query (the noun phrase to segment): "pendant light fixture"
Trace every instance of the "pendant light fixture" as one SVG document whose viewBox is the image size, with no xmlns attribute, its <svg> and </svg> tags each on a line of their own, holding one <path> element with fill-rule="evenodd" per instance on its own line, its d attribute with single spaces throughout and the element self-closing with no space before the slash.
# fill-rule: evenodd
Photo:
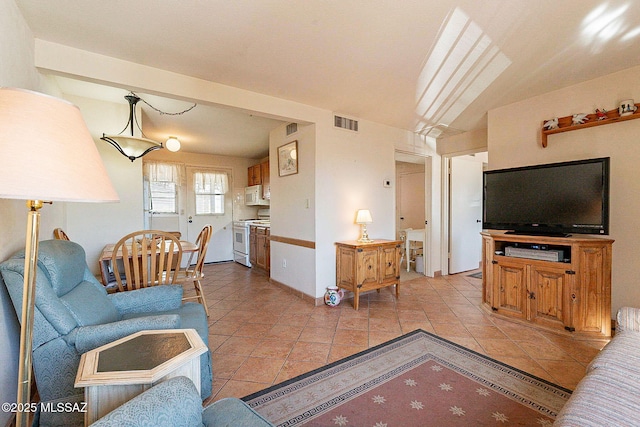
<svg viewBox="0 0 640 427">
<path fill-rule="evenodd" d="M 162 143 L 146 138 L 143 133 L 137 118 L 135 109 L 136 105 L 141 99 L 135 93 L 131 92 L 124 97 L 128 101 L 130 109 L 129 119 L 124 129 L 117 135 L 107 135 L 103 133 L 103 137 L 99 138 L 113 145 L 123 155 L 133 161 L 145 155 L 150 152 L 158 149 L 165 148 Z M 180 149 L 180 142 L 175 136 L 171 136 L 166 142 L 166 148 L 170 151 L 175 152 Z M 194 108 L 196 104 L 181 112 L 175 113 L 166 113 L 154 107 L 147 102 L 142 100 L 147 105 L 158 112 L 162 115 L 180 115 Z M 141 137 L 134 137 L 134 122 L 143 136 Z M 130 131 L 130 136 L 125 133 L 128 127 Z"/>
<path fill-rule="evenodd" d="M 128 101 L 130 109 L 129 118 L 127 124 L 121 133 L 117 135 L 107 135 L 103 133 L 103 137 L 101 139 L 109 143 L 116 148 L 119 152 L 132 161 L 143 156 L 151 151 L 163 148 L 161 143 L 145 138 L 134 137 L 134 122 L 140 129 L 137 119 L 135 111 L 136 104 L 140 99 L 136 94 L 130 93 L 124 97 Z M 130 136 L 123 133 L 130 127 Z"/>
</svg>

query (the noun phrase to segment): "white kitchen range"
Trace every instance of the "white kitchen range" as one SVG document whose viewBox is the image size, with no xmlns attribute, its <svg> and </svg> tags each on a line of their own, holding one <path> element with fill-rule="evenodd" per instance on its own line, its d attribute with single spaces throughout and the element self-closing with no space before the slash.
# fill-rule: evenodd
<svg viewBox="0 0 640 427">
<path fill-rule="evenodd" d="M 250 241 L 249 237 L 251 225 L 255 225 L 270 226 L 270 209 L 259 209 L 257 213 L 257 218 L 251 219 L 246 219 L 238 220 L 233 222 L 233 230 L 234 240 L 233 244 L 234 254 L 234 261 L 239 263 L 248 267 L 252 267 L 250 260 Z"/>
</svg>

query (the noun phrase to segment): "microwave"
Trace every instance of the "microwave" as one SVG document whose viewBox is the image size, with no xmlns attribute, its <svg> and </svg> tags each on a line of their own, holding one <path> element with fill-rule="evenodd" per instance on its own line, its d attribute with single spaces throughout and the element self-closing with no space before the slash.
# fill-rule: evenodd
<svg viewBox="0 0 640 427">
<path fill-rule="evenodd" d="M 262 206 L 271 204 L 269 200 L 263 198 L 263 190 L 262 185 L 256 185 L 250 186 L 245 188 L 245 205 L 250 206 Z"/>
</svg>

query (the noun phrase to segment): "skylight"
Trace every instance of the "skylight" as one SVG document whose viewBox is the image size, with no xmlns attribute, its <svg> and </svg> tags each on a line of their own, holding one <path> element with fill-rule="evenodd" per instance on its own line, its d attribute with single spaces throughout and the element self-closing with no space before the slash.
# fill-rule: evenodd
<svg viewBox="0 0 640 427">
<path fill-rule="evenodd" d="M 461 9 L 456 8 L 447 18 L 433 48 L 422 69 L 418 82 L 416 94 L 416 112 L 419 117 L 419 122 L 416 127 L 416 132 L 436 137 L 472 103 L 512 62 L 508 59 L 476 23 L 471 20 Z"/>
</svg>

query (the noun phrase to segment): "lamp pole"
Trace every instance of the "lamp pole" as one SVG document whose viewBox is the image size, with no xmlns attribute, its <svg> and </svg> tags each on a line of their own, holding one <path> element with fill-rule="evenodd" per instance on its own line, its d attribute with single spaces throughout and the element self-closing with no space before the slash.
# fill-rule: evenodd
<svg viewBox="0 0 640 427">
<path fill-rule="evenodd" d="M 32 343 L 34 319 L 35 293 L 37 262 L 39 243 L 40 208 L 43 206 L 43 202 L 38 200 L 27 200 L 27 206 L 29 210 L 27 222 L 24 278 L 21 323 L 20 350 L 18 376 L 17 404 L 16 423 L 17 427 L 25 427 L 29 425 L 30 406 L 30 399 L 32 363 Z"/>
</svg>

